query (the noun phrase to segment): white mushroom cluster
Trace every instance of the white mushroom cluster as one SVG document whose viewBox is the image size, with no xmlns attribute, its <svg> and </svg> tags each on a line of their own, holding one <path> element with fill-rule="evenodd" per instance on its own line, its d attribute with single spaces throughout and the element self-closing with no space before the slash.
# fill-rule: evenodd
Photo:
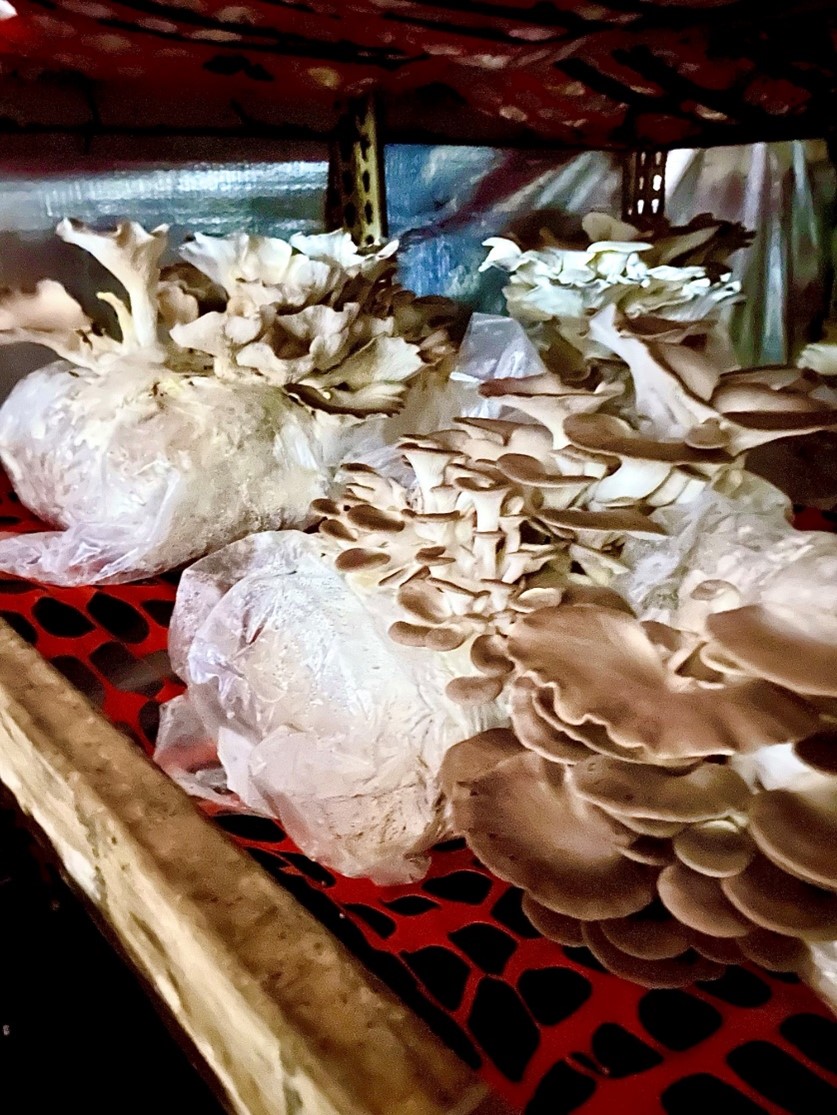
<svg viewBox="0 0 837 1115">
<path fill-rule="evenodd" d="M 837 939 L 837 705 L 837 618 L 830 616 L 812 624 L 789 608 L 751 606 L 712 615 L 703 639 L 653 621 L 642 623 L 621 606 L 585 603 L 540 609 L 515 621 L 504 644 L 511 681 L 511 729 L 481 734 L 448 751 L 442 773 L 455 827 L 494 873 L 524 889 L 526 914 L 545 935 L 568 945 L 585 944 L 610 971 L 650 986 L 676 986 L 721 975 L 724 965 L 748 958 L 781 971 L 802 965 L 810 943 Z M 767 786 L 773 751 L 795 766 L 791 785 Z"/>
<path fill-rule="evenodd" d="M 418 299 L 395 282 L 394 242 L 377 251 L 359 252 L 345 232 L 292 237 L 290 241 L 240 234 L 219 238 L 197 235 L 181 248 L 182 261 L 163 267 L 167 228 L 148 231 L 129 221 L 106 233 L 62 220 L 58 236 L 94 256 L 120 284 L 123 292 L 98 294 L 114 315 L 111 333 L 97 326 L 60 284 L 44 279 L 34 292 L 0 294 L 0 343 L 34 342 L 52 348 L 62 359 L 22 379 L 0 411 L 0 457 L 25 505 L 63 531 L 0 540 L 0 569 L 47 581 L 82 584 L 128 580 L 177 566 L 253 531 L 305 523 L 311 500 L 325 493 L 340 461 L 391 443 L 397 432 L 388 425 L 402 409 L 423 428 L 421 410 L 427 396 L 446 398 L 455 348 L 448 333 L 453 305 L 443 299 Z"/>
<path fill-rule="evenodd" d="M 740 294 L 740 284 L 733 278 L 725 259 L 732 252 L 748 244 L 750 237 L 740 226 L 701 215 L 686 226 L 647 236 L 635 227 L 600 213 L 589 213 L 581 223 L 590 242 L 587 246 L 559 243 L 548 232 L 542 232 L 543 245 L 527 251 L 506 238 L 491 238 L 484 243 L 490 250 L 481 268 L 500 267 L 511 276 L 504 290 L 509 314 L 530 328 L 540 348 L 555 361 L 572 362 L 572 350 L 586 358 L 607 357 L 607 351 L 589 334 L 589 320 L 599 309 L 612 304 L 627 318 L 650 314 L 681 322 L 707 320 Z"/>
</svg>

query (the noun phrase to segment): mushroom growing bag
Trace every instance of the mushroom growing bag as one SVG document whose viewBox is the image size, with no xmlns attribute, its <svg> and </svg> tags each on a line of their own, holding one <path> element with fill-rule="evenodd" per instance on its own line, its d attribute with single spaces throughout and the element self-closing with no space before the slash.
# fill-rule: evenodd
<svg viewBox="0 0 837 1115">
<path fill-rule="evenodd" d="M 197 236 L 180 250 L 185 262 L 161 269 L 167 229 L 150 232 L 126 221 L 113 233 L 100 233 L 64 221 L 58 235 L 92 254 L 121 282 L 128 300 L 105 291 L 98 296 L 114 310 L 119 339 L 100 332 L 63 287 L 46 279 L 31 293 L 10 293 L 0 298 L 0 343 L 31 341 L 51 347 L 62 359 L 30 374 L 17 385 L 0 411 L 0 456 L 23 503 L 57 530 L 23 536 L 0 536 L 0 570 L 22 576 L 65 585 L 124 582 L 172 568 L 254 531 L 305 524 L 311 500 L 324 494 L 341 459 L 377 450 L 399 434 L 400 411 L 413 428 L 422 428 L 422 412 L 429 397 L 432 426 L 459 408 L 464 384 L 448 384 L 453 348 L 446 331 L 451 309 L 442 299 L 417 299 L 394 283 L 393 243 L 376 253 L 360 255 L 346 233 L 292 237 L 292 241 L 236 235 L 221 239 Z"/>
</svg>

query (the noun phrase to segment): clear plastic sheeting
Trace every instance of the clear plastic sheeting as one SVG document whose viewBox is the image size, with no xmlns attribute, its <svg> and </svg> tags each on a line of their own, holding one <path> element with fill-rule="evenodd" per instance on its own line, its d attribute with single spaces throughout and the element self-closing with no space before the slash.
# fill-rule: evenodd
<svg viewBox="0 0 837 1115">
<path fill-rule="evenodd" d="M 163 221 L 173 225 L 173 244 L 183 227 L 220 235 L 236 229 L 281 236 L 291 231 L 314 231 L 321 227 L 327 167 L 324 147 L 277 147 L 277 161 L 172 167 L 118 167 L 111 171 L 74 169 L 58 174 L 0 174 L 0 286 L 30 285 L 45 275 L 89 288 L 89 312 L 103 275 L 66 245 L 55 245 L 52 233 L 59 217 L 74 216 L 102 227 L 125 215 L 148 225 Z M 621 204 L 621 165 L 618 156 L 601 151 L 572 154 L 479 147 L 398 145 L 387 148 L 386 163 L 390 233 L 401 240 L 402 282 L 418 293 L 446 294 L 486 313 L 503 311 L 503 275 L 497 271 L 478 274 L 486 237 L 511 232 L 526 242 L 543 227 L 560 230 L 591 209 L 618 214 Z M 734 269 L 750 301 L 737 312 L 734 328 L 739 358 L 743 364 L 784 362 L 814 335 L 829 300 L 836 175 L 823 141 L 801 141 L 670 152 L 667 173 L 667 205 L 670 218 L 679 223 L 701 212 L 744 223 L 758 234 L 751 248 L 734 258 Z M 19 377 L 51 358 L 44 351 L 30 349 L 0 352 L 0 395 L 5 394 Z"/>
</svg>

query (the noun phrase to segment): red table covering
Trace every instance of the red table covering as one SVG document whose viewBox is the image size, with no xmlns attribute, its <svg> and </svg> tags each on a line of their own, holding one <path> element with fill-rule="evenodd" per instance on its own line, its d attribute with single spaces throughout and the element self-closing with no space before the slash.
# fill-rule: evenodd
<svg viewBox="0 0 837 1115">
<path fill-rule="evenodd" d="M 751 966 L 730 969 L 724 979 L 683 990 L 646 990 L 605 973 L 586 949 L 562 948 L 540 937 L 521 913 L 519 892 L 492 877 L 458 841 L 437 848 L 428 878 L 414 885 L 385 888 L 336 876 L 306 858 L 272 820 L 197 802 L 240 845 L 332 931 L 524 1115 L 659 1115 L 829 1115 L 837 1111 L 837 1020 L 796 978 L 768 973 Z M 106 589 L 60 589 L 11 578 L 0 580 L 0 615 L 147 752 L 152 755 L 161 704 L 184 689 L 166 669 L 167 626 L 176 592 L 176 575 Z M 21 505 L 0 472 L 0 530 L 24 532 L 41 526 Z M 804 513 L 805 529 L 829 526 L 816 511 Z"/>
<path fill-rule="evenodd" d="M 427 0 L 10 0 L 0 10 L 17 15 L 0 22 L 0 60 L 7 68 L 38 67 L 99 80 L 129 80 L 138 84 L 136 125 L 143 124 L 142 93 L 169 90 L 173 103 L 210 94 L 270 102 L 283 120 L 320 131 L 328 126 L 337 99 L 377 90 L 393 117 L 415 131 L 456 136 L 460 140 L 539 140 L 575 147 L 704 146 L 826 134 L 833 125 L 837 68 L 837 4 L 832 0 L 452 0 L 440 4 Z"/>
</svg>

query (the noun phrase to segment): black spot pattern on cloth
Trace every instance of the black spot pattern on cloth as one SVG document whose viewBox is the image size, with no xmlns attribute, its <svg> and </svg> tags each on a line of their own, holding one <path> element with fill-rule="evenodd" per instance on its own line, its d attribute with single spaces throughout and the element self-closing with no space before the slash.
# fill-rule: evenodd
<svg viewBox="0 0 837 1115">
<path fill-rule="evenodd" d="M 87 605 L 87 611 L 106 631 L 117 639 L 130 644 L 143 642 L 149 635 L 149 626 L 147 621 L 138 610 L 128 603 L 100 591 L 95 593 Z"/>
<path fill-rule="evenodd" d="M 485 972 L 498 975 L 502 973 L 508 961 L 517 949 L 517 942 L 503 930 L 487 924 L 477 923 L 465 926 L 449 934 L 449 939 L 459 948 L 479 967 Z"/>
<path fill-rule="evenodd" d="M 401 916 L 411 917 L 420 915 L 432 910 L 440 908 L 438 903 L 417 895 L 408 895 L 383 903 L 386 907 Z"/>
<path fill-rule="evenodd" d="M 36 622 L 48 633 L 56 637 L 76 638 L 84 635 L 94 630 L 94 624 L 76 608 L 48 597 L 43 597 L 34 604 L 32 611 Z"/>
<path fill-rule="evenodd" d="M 393 919 L 373 907 L 358 903 L 348 903 L 345 908 L 353 913 L 373 929 L 375 933 L 383 939 L 389 938 L 396 932 L 397 926 Z"/>
<path fill-rule="evenodd" d="M 104 698 L 104 687 L 102 683 L 90 669 L 76 658 L 68 656 L 58 656 L 51 659 L 51 664 L 77 689 L 95 704 L 101 704 Z"/>
<path fill-rule="evenodd" d="M 767 1099 L 795 1115 L 828 1115 L 837 1111 L 837 1090 L 782 1049 L 767 1041 L 752 1041 L 738 1047 L 727 1055 L 727 1063 L 743 1080 Z"/>
<path fill-rule="evenodd" d="M 564 1061 L 552 1066 L 539 1083 L 532 1099 L 526 1107 L 523 1115 L 568 1115 L 584 1104 L 593 1094 L 596 1088 L 596 1081 L 573 1068 Z M 640 1112 L 625 1112 L 624 1115 L 641 1115 Z"/>
<path fill-rule="evenodd" d="M 676 1052 L 682 1052 L 695 1046 L 719 1029 L 723 1021 L 721 1013 L 713 1006 L 682 990 L 659 989 L 650 991 L 642 997 L 638 1007 L 639 1018 L 646 1031 L 659 1043 Z"/>
<path fill-rule="evenodd" d="M 480 873 L 468 871 L 456 871 L 444 876 L 428 879 L 423 885 L 422 889 L 428 893 L 443 899 L 475 905 L 482 903 L 488 895 L 491 889 L 492 883 L 491 879 Z"/>
<path fill-rule="evenodd" d="M 5 611 L 0 611 L 0 617 L 22 638 L 31 645 L 36 645 L 38 636 L 35 628 L 26 618 L 15 612 Z"/>
<path fill-rule="evenodd" d="M 281 842 L 286 838 L 284 832 L 276 822 L 268 818 L 249 814 L 227 813 L 216 815 L 214 819 L 219 826 L 229 833 L 254 842 Z"/>
<path fill-rule="evenodd" d="M 729 967 L 719 979 L 700 983 L 699 986 L 709 994 L 727 1003 L 741 1007 L 761 1007 L 772 997 L 769 985 L 751 972 L 741 967 Z"/>
<path fill-rule="evenodd" d="M 555 967 L 524 971 L 516 984 L 524 1001 L 534 1017 L 542 1025 L 554 1025 L 569 1017 L 587 1001 L 592 993 L 592 986 L 586 978 L 572 969 Z"/>
<path fill-rule="evenodd" d="M 537 1049 L 540 1040 L 538 1029 L 515 991 L 502 981 L 486 976 L 479 983 L 469 1015 L 468 1026 L 477 1042 L 505 1076 L 512 1081 L 520 1081 L 528 1064 Z"/>
<path fill-rule="evenodd" d="M 661 1096 L 662 1106 L 667 1115 L 768 1115 L 767 1110 L 736 1089 L 710 1074 L 701 1073 L 681 1078 L 667 1088 Z"/>
<path fill-rule="evenodd" d="M 605 1023 L 596 1028 L 592 1038 L 592 1049 L 595 1059 L 610 1078 L 620 1078 L 643 1072 L 661 1063 L 663 1058 L 658 1052 L 620 1025 L 612 1023 Z"/>
<path fill-rule="evenodd" d="M 830 1072 L 837 1074 L 837 1021 L 814 1014 L 803 1013 L 791 1016 L 781 1023 L 779 1029 L 784 1038 L 802 1052 L 807 1058 Z"/>
<path fill-rule="evenodd" d="M 527 939 L 537 939 L 540 935 L 522 911 L 522 891 L 513 887 L 506 890 L 492 907 L 492 914 L 495 919 L 518 936 Z"/>
<path fill-rule="evenodd" d="M 470 970 L 467 963 L 448 949 L 434 945 L 415 951 L 402 953 L 404 960 L 422 983 L 439 1002 L 449 1010 L 456 1010 L 461 1004 Z"/>
</svg>

